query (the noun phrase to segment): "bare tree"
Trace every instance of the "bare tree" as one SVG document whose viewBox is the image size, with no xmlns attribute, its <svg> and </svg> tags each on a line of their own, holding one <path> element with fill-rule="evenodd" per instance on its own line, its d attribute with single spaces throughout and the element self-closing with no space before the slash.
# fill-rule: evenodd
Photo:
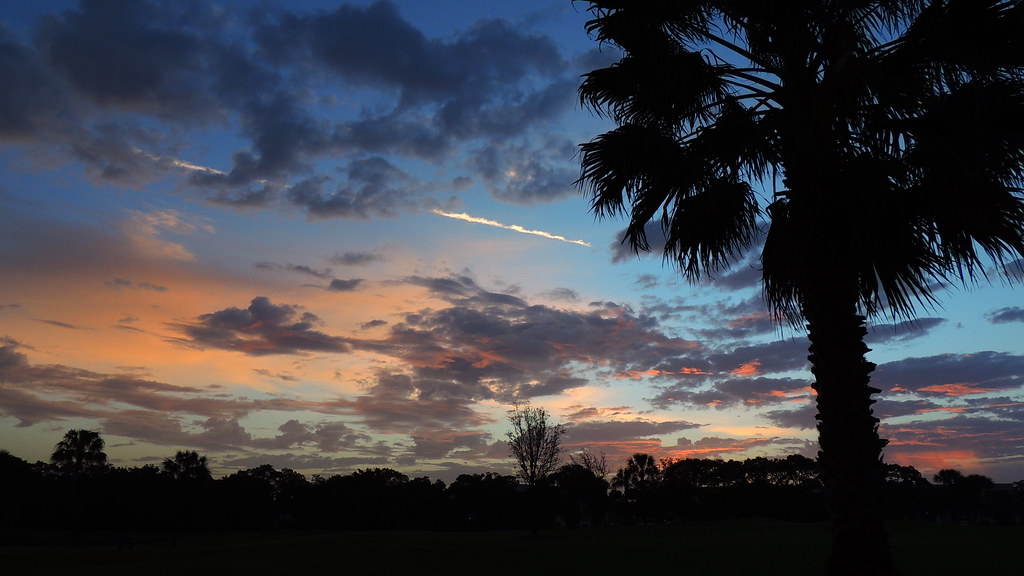
<svg viewBox="0 0 1024 576">
<path fill-rule="evenodd" d="M 605 480 L 609 472 L 605 454 L 603 451 L 596 455 L 585 446 L 578 453 L 569 455 L 572 464 L 580 466 L 586 469 L 599 478 Z"/>
<path fill-rule="evenodd" d="M 533 487 L 556 469 L 559 463 L 561 448 L 561 438 L 565 433 L 564 426 L 551 423 L 547 410 L 537 407 L 531 407 L 527 404 L 516 403 L 508 413 L 509 421 L 512 427 L 507 433 L 510 455 L 516 459 L 518 467 L 517 474 L 528 486 Z"/>
</svg>

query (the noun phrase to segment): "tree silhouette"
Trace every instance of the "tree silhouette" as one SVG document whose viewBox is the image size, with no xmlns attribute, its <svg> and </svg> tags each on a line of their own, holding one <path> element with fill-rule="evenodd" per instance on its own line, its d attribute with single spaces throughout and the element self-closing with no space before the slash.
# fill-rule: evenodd
<svg viewBox="0 0 1024 576">
<path fill-rule="evenodd" d="M 517 462 L 517 475 L 530 487 L 534 487 L 547 476 L 557 469 L 561 452 L 561 438 L 565 433 L 564 427 L 552 423 L 546 410 L 539 407 L 531 407 L 525 404 L 516 404 L 508 413 L 509 422 L 512 428 L 507 432 L 510 454 Z"/>
<path fill-rule="evenodd" d="M 575 527 L 585 523 L 592 525 L 603 523 L 606 510 L 604 505 L 609 484 L 604 478 L 585 466 L 575 463 L 564 465 L 551 475 L 551 480 L 558 490 L 558 513 L 569 527 Z"/>
<path fill-rule="evenodd" d="M 199 482 L 211 480 L 212 476 L 207 463 L 207 458 L 194 451 L 177 451 L 173 458 L 165 458 L 161 466 L 162 472 L 177 481 Z"/>
<path fill-rule="evenodd" d="M 611 483 L 614 488 L 622 488 L 627 495 L 632 491 L 641 490 L 660 479 L 660 471 L 655 460 L 651 455 L 643 453 L 636 453 L 628 459 L 625 467 L 618 470 Z"/>
<path fill-rule="evenodd" d="M 917 305 L 933 303 L 932 286 L 952 281 L 967 285 L 988 274 L 989 262 L 1002 274 L 1007 260 L 1024 257 L 1024 199 L 1020 192 L 1024 144 L 1024 8 L 1018 0 L 751 1 L 593 0 L 587 30 L 602 44 L 622 48 L 622 58 L 610 67 L 589 72 L 580 87 L 581 103 L 620 126 L 582 145 L 580 186 L 589 193 L 598 216 L 630 214 L 624 240 L 638 251 L 650 249 L 646 225 L 660 215 L 666 254 L 692 282 L 721 271 L 764 238 L 760 254 L 764 297 L 776 315 L 806 326 L 818 413 L 819 461 L 833 519 L 833 544 L 827 568 L 830 573 L 892 573 L 892 562 L 879 508 L 884 440 L 879 439 L 869 376 L 876 366 L 867 360 L 865 317 L 887 310 L 895 317 L 913 317 Z M 763 215 L 755 184 L 769 184 L 773 193 Z"/>
<path fill-rule="evenodd" d="M 78 546 L 81 540 L 81 530 L 84 523 L 87 509 L 91 509 L 96 502 L 95 494 L 86 483 L 107 469 L 107 456 L 103 450 L 106 443 L 96 431 L 77 429 L 70 429 L 64 436 L 61 441 L 57 443 L 51 456 L 51 461 L 64 481 L 70 483 L 70 501 L 67 506 L 68 519 L 72 532 L 73 545 Z"/>
<path fill-rule="evenodd" d="M 72 429 L 67 432 L 61 441 L 57 443 L 51 457 L 51 461 L 62 475 L 77 476 L 94 472 L 105 468 L 107 461 L 107 456 L 103 450 L 105 443 L 101 436 L 95 431 L 79 429 Z"/>
<path fill-rule="evenodd" d="M 161 465 L 162 474 L 171 479 L 174 484 L 172 491 L 175 499 L 175 503 L 173 511 L 173 527 L 172 546 L 177 546 L 180 532 L 187 520 L 195 521 L 202 516 L 204 501 L 204 489 L 213 479 L 207 463 L 207 458 L 194 451 L 177 451 L 173 458 L 165 458 Z"/>
<path fill-rule="evenodd" d="M 629 514 L 635 521 L 646 522 L 652 520 L 652 516 L 658 514 L 656 502 L 656 490 L 661 477 L 661 472 L 655 460 L 651 455 L 644 453 L 636 453 L 628 459 L 625 467 L 618 470 L 612 480 L 611 487 L 622 490 Z"/>
<path fill-rule="evenodd" d="M 527 490 L 530 528 L 535 536 L 538 532 L 544 516 L 543 501 L 548 492 L 542 484 L 558 467 L 562 450 L 561 438 L 565 433 L 565 428 L 550 421 L 549 415 L 545 409 L 517 403 L 507 414 L 511 428 L 507 433 L 510 455 L 515 459 L 517 466 L 516 475 L 527 485 Z"/>
<path fill-rule="evenodd" d="M 606 478 L 609 472 L 606 456 L 604 452 L 595 454 L 586 447 L 584 447 L 578 453 L 569 455 L 570 461 L 574 465 L 582 467 L 591 473 L 596 477 L 602 480 Z"/>
</svg>

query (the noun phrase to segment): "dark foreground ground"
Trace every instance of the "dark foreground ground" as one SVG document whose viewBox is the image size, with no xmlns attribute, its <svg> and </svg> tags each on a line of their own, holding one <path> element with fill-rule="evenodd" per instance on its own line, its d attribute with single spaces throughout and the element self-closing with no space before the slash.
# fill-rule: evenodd
<svg viewBox="0 0 1024 576">
<path fill-rule="evenodd" d="M 143 575 L 147 576 L 258 575 L 445 575 L 515 576 L 661 574 L 792 576 L 820 574 L 828 538 L 828 526 L 749 519 L 725 522 L 695 523 L 677 526 L 623 527 L 544 531 L 535 536 L 523 530 L 469 533 L 435 532 L 352 532 L 330 533 L 290 532 L 183 534 L 172 549 L 170 535 L 150 535 L 135 539 L 129 549 L 114 535 L 83 535 L 82 547 L 39 545 L 51 536 L 67 541 L 67 535 L 22 535 L 5 539 L 0 547 L 0 575 Z M 897 522 L 889 526 L 898 567 L 905 576 L 962 576 L 972 574 L 1024 574 L 1024 526 L 1000 527 Z"/>
</svg>

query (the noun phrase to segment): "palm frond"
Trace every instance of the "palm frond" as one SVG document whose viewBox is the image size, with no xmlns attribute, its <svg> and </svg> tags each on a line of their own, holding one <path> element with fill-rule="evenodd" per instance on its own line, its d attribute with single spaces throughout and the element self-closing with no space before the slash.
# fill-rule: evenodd
<svg viewBox="0 0 1024 576">
<path fill-rule="evenodd" d="M 724 177 L 705 182 L 694 194 L 676 196 L 672 209 L 667 211 L 663 223 L 666 234 L 666 248 L 665 257 L 675 261 L 688 280 L 695 282 L 706 276 L 712 276 L 726 268 L 753 243 L 758 231 L 757 223 L 760 212 L 753 189 L 749 184 L 734 178 Z"/>
<path fill-rule="evenodd" d="M 608 114 L 618 123 L 656 123 L 668 126 L 692 126 L 707 123 L 714 117 L 716 107 L 730 97 L 730 88 L 722 73 L 722 68 L 706 61 L 699 53 L 685 51 L 675 47 L 664 51 L 656 58 L 628 55 L 610 67 L 593 71 L 585 75 L 579 90 L 581 104 L 601 115 Z"/>
</svg>

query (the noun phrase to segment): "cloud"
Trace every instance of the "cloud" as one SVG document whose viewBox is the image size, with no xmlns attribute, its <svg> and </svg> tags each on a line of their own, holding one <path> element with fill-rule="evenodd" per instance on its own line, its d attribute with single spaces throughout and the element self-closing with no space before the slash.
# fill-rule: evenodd
<svg viewBox="0 0 1024 576">
<path fill-rule="evenodd" d="M 633 248 L 629 242 L 625 240 L 626 234 L 626 229 L 623 229 L 615 235 L 615 240 L 608 246 L 612 255 L 611 259 L 612 263 L 619 263 L 633 260 L 639 257 L 646 256 L 646 252 L 637 253 Z M 663 255 L 666 241 L 666 236 L 659 221 L 651 221 L 646 224 L 644 228 L 646 236 L 650 249 L 650 253 L 661 256 Z"/>
<path fill-rule="evenodd" d="M 82 327 L 69 323 L 55 320 L 43 319 L 37 320 L 42 323 L 61 328 L 72 330 L 79 330 L 83 329 Z"/>
<path fill-rule="evenodd" d="M 127 4 L 88 2 L 41 17 L 28 44 L 8 32 L 0 36 L 0 75 L 10 80 L 0 98 L 0 139 L 27 144 L 80 161 L 92 179 L 134 188 L 175 176 L 175 186 L 193 189 L 211 203 L 236 207 L 274 207 L 280 199 L 305 210 L 311 218 L 376 218 L 445 205 L 435 195 L 471 178 L 463 174 L 449 175 L 442 184 L 420 181 L 396 168 L 405 159 L 426 160 L 439 167 L 450 161 L 470 170 L 499 199 L 527 203 L 548 201 L 571 194 L 573 144 L 571 138 L 537 138 L 540 131 L 573 109 L 579 67 L 563 55 L 551 37 L 530 32 L 522 25 L 499 19 L 482 19 L 442 37 L 431 38 L 404 18 L 395 3 L 383 1 L 364 6 L 344 4 L 330 11 L 302 12 L 279 8 L 244 14 L 234 7 L 196 6 L 142 0 Z M 240 138 L 229 151 L 230 164 L 209 166 L 191 159 L 195 130 L 228 129 Z M 319 159 L 342 157 L 344 177 L 338 182 L 317 168 Z M 489 159 L 516 172 L 517 178 L 496 178 L 493 163 L 468 161 L 463 151 L 477 149 L 469 158 Z M 357 112 L 338 105 L 339 90 L 363 104 Z"/>
<path fill-rule="evenodd" d="M 362 279 L 349 279 L 345 280 L 341 279 L 332 279 L 328 287 L 329 290 L 337 292 L 350 292 L 356 290 L 363 281 Z"/>
<path fill-rule="evenodd" d="M 925 357 L 914 357 L 882 364 L 877 367 L 873 379 L 874 385 L 885 390 L 914 393 L 920 396 L 945 396 L 1021 389 L 1024 385 L 1024 356 L 1002 352 L 984 351 L 971 354 L 948 354 Z"/>
<path fill-rule="evenodd" d="M 363 266 L 381 261 L 385 258 L 380 254 L 376 252 L 354 251 L 347 251 L 343 252 L 336 252 L 327 259 L 335 264 L 347 266 Z"/>
<path fill-rule="evenodd" d="M 492 435 L 486 432 L 474 431 L 461 431 L 440 430 L 422 434 L 413 434 L 412 437 L 415 444 L 413 452 L 417 459 L 434 459 L 461 458 L 487 456 L 490 450 Z"/>
<path fill-rule="evenodd" d="M 764 437 L 744 438 L 735 438 L 711 436 L 702 438 L 696 441 L 692 441 L 686 438 L 680 438 L 676 446 L 671 449 L 669 457 L 678 459 L 687 458 L 719 458 L 727 454 L 737 455 L 753 449 L 772 445 L 795 446 L 802 447 L 806 444 L 804 440 L 792 438 Z"/>
<path fill-rule="evenodd" d="M 892 324 L 872 325 L 865 339 L 865 343 L 872 344 L 900 342 L 904 342 L 924 337 L 932 330 L 945 323 L 945 319 L 939 318 L 920 318 Z"/>
<path fill-rule="evenodd" d="M 578 178 L 577 169 L 565 161 L 574 157 L 576 153 L 576 145 L 571 141 L 562 137 L 547 136 L 542 142 L 527 145 L 510 143 L 503 139 L 488 143 L 472 155 L 471 165 L 481 176 L 494 197 L 505 201 L 525 204 L 557 200 L 577 193 L 573 183 Z M 573 91 L 574 86 L 554 86 L 559 89 L 554 94 Z"/>
<path fill-rule="evenodd" d="M 169 291 L 166 286 L 159 285 L 148 282 L 136 282 L 118 277 L 104 283 L 107 287 L 113 290 L 119 290 L 123 289 L 151 291 L 162 293 Z"/>
<path fill-rule="evenodd" d="M 255 34 L 262 49 L 277 61 L 302 59 L 309 53 L 316 62 L 357 86 L 370 86 L 397 91 L 399 103 L 405 106 L 431 104 L 440 105 L 443 130 L 463 134 L 472 129 L 459 123 L 462 109 L 472 105 L 487 112 L 496 107 L 514 107 L 515 101 L 508 91 L 526 78 L 557 74 L 564 68 L 557 49 L 549 38 L 527 34 L 500 20 L 481 21 L 449 41 L 430 39 L 404 19 L 392 2 L 376 2 L 366 7 L 343 5 L 332 11 L 309 15 L 286 13 L 263 23 Z M 382 37 L 388 38 L 388 42 L 380 43 Z"/>
<path fill-rule="evenodd" d="M 190 262 L 197 259 L 183 244 L 169 241 L 161 236 L 166 233 L 182 236 L 194 234 L 199 231 L 214 233 L 213 227 L 205 222 L 200 222 L 176 210 L 164 210 L 152 212 L 131 211 L 129 218 L 124 221 L 123 230 L 125 236 L 137 251 L 152 258 Z"/>
<path fill-rule="evenodd" d="M 560 287 L 549 290 L 542 294 L 553 299 L 573 303 L 579 302 L 580 298 L 578 292 L 569 288 Z"/>
<path fill-rule="evenodd" d="M 682 420 L 661 422 L 636 419 L 628 421 L 591 421 L 571 424 L 567 429 L 567 442 L 577 445 L 600 444 L 632 440 L 668 434 L 698 428 L 702 425 Z"/>
<path fill-rule="evenodd" d="M 1024 322 L 1024 307 L 1013 306 L 998 309 L 985 314 L 985 318 L 990 322 L 994 324 L 998 324 L 1016 322 Z"/>
<path fill-rule="evenodd" d="M 280 433 L 272 438 L 260 438 L 252 440 L 252 445 L 257 448 L 277 450 L 286 450 L 292 448 L 298 448 L 308 444 L 315 445 L 320 452 L 336 452 L 343 449 L 350 449 L 362 443 L 369 443 L 371 439 L 370 435 L 350 429 L 344 422 L 330 422 L 313 425 L 307 424 L 294 419 L 290 419 L 278 427 Z"/>
<path fill-rule="evenodd" d="M 382 157 L 370 157 L 350 162 L 344 170 L 348 177 L 347 181 L 336 186 L 332 192 L 324 191 L 324 186 L 330 179 L 324 176 L 304 180 L 290 187 L 286 194 L 293 205 L 303 207 L 312 219 L 338 218 L 367 219 L 373 217 L 396 217 L 401 209 L 419 208 L 423 204 L 433 203 L 425 195 L 426 189 L 415 183 L 413 177 Z"/>
<path fill-rule="evenodd" d="M 253 299 L 248 307 L 244 309 L 233 307 L 200 316 L 192 322 L 172 326 L 185 334 L 187 342 L 202 347 L 210 347 L 236 351 L 251 355 L 282 354 L 292 354 L 315 351 L 320 352 L 348 352 L 349 346 L 344 339 L 327 335 L 312 328 L 321 322 L 318 317 L 294 305 L 274 305 L 269 298 L 261 296 Z"/>
<path fill-rule="evenodd" d="M 266 270 L 280 270 L 313 277 L 321 279 L 326 279 L 331 277 L 332 273 L 331 269 L 315 269 L 307 265 L 293 264 L 279 264 L 263 261 L 255 264 L 255 268 Z"/>
</svg>

